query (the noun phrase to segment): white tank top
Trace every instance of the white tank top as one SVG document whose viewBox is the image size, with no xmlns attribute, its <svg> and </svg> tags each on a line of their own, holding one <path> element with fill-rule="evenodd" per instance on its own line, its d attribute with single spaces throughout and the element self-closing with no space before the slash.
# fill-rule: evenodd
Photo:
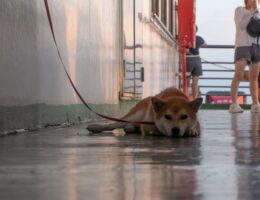
<svg viewBox="0 0 260 200">
<path fill-rule="evenodd" d="M 257 44 L 257 38 L 254 38 L 249 35 L 246 30 L 247 24 L 248 24 L 250 19 L 253 15 L 256 12 L 247 10 L 245 7 L 237 7 L 235 11 L 235 15 L 234 17 L 236 28 L 235 47 L 250 46 L 254 43 Z M 255 16 L 260 18 L 260 14 L 259 12 L 255 14 Z"/>
</svg>

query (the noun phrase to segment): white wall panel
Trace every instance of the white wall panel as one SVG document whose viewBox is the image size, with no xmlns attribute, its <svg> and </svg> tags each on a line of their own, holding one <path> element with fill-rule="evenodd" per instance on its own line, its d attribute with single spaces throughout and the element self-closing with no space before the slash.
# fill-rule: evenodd
<svg viewBox="0 0 260 200">
<path fill-rule="evenodd" d="M 69 104 L 78 103 L 77 97 L 71 88 L 59 61 L 48 24 L 43 1 L 11 0 L 2 0 L 0 5 L 1 12 L 0 19 L 1 25 L 0 38 L 1 42 L 0 61 L 1 65 L 0 70 L 0 105 L 26 105 L 35 103 L 58 104 Z M 56 0 L 49 0 L 49 4 L 53 20 L 56 37 L 63 59 L 72 78 L 82 94 L 89 102 L 102 103 L 118 103 L 118 83 L 119 79 L 118 75 L 119 65 L 119 35 L 118 10 L 119 8 L 117 0 L 101 0 L 97 1 L 89 0 L 68 0 L 64 1 Z"/>
<path fill-rule="evenodd" d="M 178 53 L 175 47 L 170 45 L 156 32 L 152 28 L 151 24 L 140 21 L 137 13 L 141 13 L 145 16 L 151 16 L 150 0 L 136 0 L 135 45 L 133 38 L 134 34 L 133 29 L 133 0 L 49 0 L 49 4 L 58 46 L 67 69 L 76 86 L 86 101 L 97 107 L 98 112 L 120 117 L 120 111 L 118 93 L 121 89 L 123 81 L 122 73 L 123 69 L 122 61 L 123 55 L 125 60 L 133 61 L 133 50 L 129 49 L 124 51 L 125 46 L 134 46 L 141 43 L 142 47 L 135 50 L 135 61 L 139 63 L 137 67 L 145 67 L 145 81 L 138 91 L 144 97 L 155 94 L 166 87 L 176 84 L 175 74 L 178 69 Z M 0 131 L 28 127 L 34 127 L 40 124 L 57 123 L 76 120 L 80 117 L 94 120 L 97 116 L 81 107 L 77 107 L 80 103 L 67 78 L 57 54 L 56 48 L 50 30 L 43 0 L 0 0 L 0 7 L 0 105 Z M 122 28 L 122 21 L 127 22 Z M 125 44 L 123 38 L 125 33 Z"/>
</svg>

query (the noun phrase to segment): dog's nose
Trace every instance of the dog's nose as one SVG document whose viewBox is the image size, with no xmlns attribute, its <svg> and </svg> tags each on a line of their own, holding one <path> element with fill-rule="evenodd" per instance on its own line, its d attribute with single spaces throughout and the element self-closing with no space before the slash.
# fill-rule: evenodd
<svg viewBox="0 0 260 200">
<path fill-rule="evenodd" d="M 177 127 L 173 128 L 172 128 L 171 132 L 172 130 L 172 136 L 174 137 L 178 137 L 179 135 L 180 129 Z"/>
</svg>

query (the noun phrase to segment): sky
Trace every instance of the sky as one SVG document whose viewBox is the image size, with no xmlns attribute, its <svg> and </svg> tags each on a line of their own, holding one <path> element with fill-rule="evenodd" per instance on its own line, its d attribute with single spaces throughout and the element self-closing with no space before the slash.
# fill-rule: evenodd
<svg viewBox="0 0 260 200">
<path fill-rule="evenodd" d="M 234 21 L 234 13 L 236 6 L 244 6 L 244 0 L 196 0 L 196 17 L 197 17 L 196 21 L 199 29 L 198 34 L 202 36 L 206 40 L 207 44 L 222 44 L 233 45 L 234 43 L 235 28 Z"/>
</svg>

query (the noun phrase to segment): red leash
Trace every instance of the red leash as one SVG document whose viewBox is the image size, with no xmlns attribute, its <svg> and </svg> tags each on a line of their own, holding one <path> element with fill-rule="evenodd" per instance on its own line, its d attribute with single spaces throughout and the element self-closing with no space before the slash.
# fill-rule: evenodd
<svg viewBox="0 0 260 200">
<path fill-rule="evenodd" d="M 53 25 L 52 21 L 49 7 L 48 2 L 48 0 L 44 0 L 47 15 L 49 23 L 49 24 L 53 38 L 56 48 L 59 58 L 62 64 L 64 70 L 71 84 L 71 85 L 79 98 L 84 105 L 91 111 L 97 115 L 103 118 L 114 121 L 121 122 L 137 124 L 148 124 L 152 125 L 155 123 L 153 122 L 148 122 L 142 121 L 132 122 L 120 119 L 107 116 L 100 114 L 94 111 L 85 101 L 75 86 L 66 68 L 60 53 L 57 43 L 56 38 L 54 32 Z"/>
</svg>

